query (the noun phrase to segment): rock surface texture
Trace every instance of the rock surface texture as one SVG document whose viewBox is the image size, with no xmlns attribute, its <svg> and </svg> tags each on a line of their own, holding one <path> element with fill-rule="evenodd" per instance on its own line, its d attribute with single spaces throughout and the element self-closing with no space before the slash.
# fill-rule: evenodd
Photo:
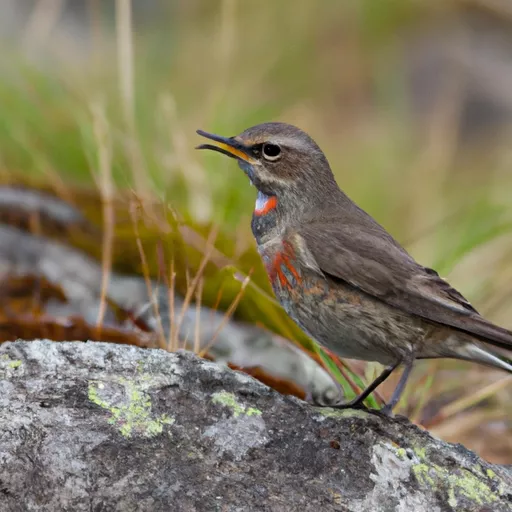
<svg viewBox="0 0 512 512">
<path fill-rule="evenodd" d="M 183 352 L 173 354 L 162 351 L 99 343 L 58 343 L 40 341 L 7 343 L 0 346 L 0 511 L 227 511 L 490 511 L 512 511 L 512 475 L 504 468 L 490 465 L 463 447 L 440 442 L 401 418 L 392 420 L 361 411 L 320 409 L 278 394 L 249 377 Z"/>
</svg>

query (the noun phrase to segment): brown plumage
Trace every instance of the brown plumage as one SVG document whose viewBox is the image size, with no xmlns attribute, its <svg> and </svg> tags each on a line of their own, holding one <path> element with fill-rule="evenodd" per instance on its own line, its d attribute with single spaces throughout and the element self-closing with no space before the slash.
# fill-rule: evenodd
<svg viewBox="0 0 512 512">
<path fill-rule="evenodd" d="M 238 136 L 227 138 L 197 131 L 218 144 L 201 144 L 200 149 L 211 149 L 235 158 L 259 192 L 252 222 L 252 229 L 276 295 L 287 312 L 312 338 L 342 357 L 382 362 L 388 368 L 356 400 L 343 406 L 360 406 L 365 398 L 400 364 L 406 365 L 402 377 L 384 412 L 389 413 L 400 398 L 415 359 L 446 357 L 470 360 L 512 372 L 512 365 L 501 356 L 489 349 L 489 345 L 512 351 L 512 332 L 484 320 L 465 298 L 432 270 L 418 264 L 382 226 L 356 205 L 339 189 L 326 158 L 315 142 L 300 129 L 283 123 L 266 123 L 248 129 Z"/>
</svg>

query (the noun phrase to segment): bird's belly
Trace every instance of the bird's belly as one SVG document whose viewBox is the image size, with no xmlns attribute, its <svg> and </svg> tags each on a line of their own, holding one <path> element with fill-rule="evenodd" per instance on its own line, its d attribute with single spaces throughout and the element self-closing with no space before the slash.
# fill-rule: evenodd
<svg viewBox="0 0 512 512">
<path fill-rule="evenodd" d="M 285 310 L 308 335 L 327 348 L 341 357 L 381 362 L 383 364 L 391 364 L 409 354 L 425 337 L 427 326 L 421 319 L 402 312 L 342 282 L 325 279 L 310 271 L 300 273 L 299 280 L 290 278 L 292 286 L 285 280 L 284 286 L 278 278 L 273 284 L 275 293 Z"/>
</svg>

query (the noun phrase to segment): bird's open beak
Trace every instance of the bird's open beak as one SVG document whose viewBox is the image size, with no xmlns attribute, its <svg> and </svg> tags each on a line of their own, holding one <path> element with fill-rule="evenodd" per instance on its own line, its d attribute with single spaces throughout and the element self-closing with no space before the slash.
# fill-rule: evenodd
<svg viewBox="0 0 512 512">
<path fill-rule="evenodd" d="M 249 149 L 233 137 L 224 137 L 213 134 L 211 134 L 201 130 L 196 130 L 199 135 L 216 142 L 216 145 L 208 144 L 202 144 L 196 147 L 196 149 L 207 149 L 219 152 L 230 157 L 247 162 L 250 164 L 254 164 L 258 162 L 250 155 Z"/>
</svg>

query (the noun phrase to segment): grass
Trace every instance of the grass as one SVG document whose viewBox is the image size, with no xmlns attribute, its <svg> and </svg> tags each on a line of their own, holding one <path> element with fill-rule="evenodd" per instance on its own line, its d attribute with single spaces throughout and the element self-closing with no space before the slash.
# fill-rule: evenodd
<svg viewBox="0 0 512 512">
<path fill-rule="evenodd" d="M 215 223 L 236 248 L 227 250 L 221 239 L 206 246 L 234 256 L 236 266 L 223 269 L 224 277 L 243 273 L 241 288 L 272 327 L 285 331 L 291 327 L 263 305 L 261 286 L 267 290 L 260 264 L 246 254 L 254 246 L 248 225 L 255 194 L 235 165 L 217 155 L 194 152 L 197 128 L 230 136 L 251 125 L 274 119 L 295 123 L 313 135 L 326 152 L 341 188 L 380 222 L 423 264 L 435 267 L 482 312 L 501 325 L 512 329 L 512 256 L 511 151 L 499 144 L 460 147 L 456 135 L 457 111 L 443 102 L 428 123 L 419 124 L 408 103 L 406 73 L 402 60 L 411 31 L 424 20 L 448 14 L 434 1 L 429 8 L 400 0 L 350 3 L 285 0 L 266 4 L 228 0 L 211 2 L 165 3 L 157 23 L 133 29 L 129 0 L 117 0 L 113 20 L 92 1 L 91 52 L 66 55 L 66 45 L 46 39 L 45 62 L 27 58 L 15 43 L 1 60 L 0 166 L 5 176 L 15 172 L 44 179 L 72 192 L 72 185 L 95 184 L 107 200 L 119 189 L 132 189 L 150 211 L 152 204 L 162 204 L 190 223 Z M 419 363 L 407 400 L 418 423 L 431 403 L 451 397 L 431 426 L 449 439 L 475 444 L 475 427 L 467 430 L 447 419 L 474 414 L 476 403 L 485 399 L 487 415 L 493 425 L 498 419 L 509 427 L 512 415 L 502 375 L 466 364 L 438 362 Z M 112 263 L 114 217 L 108 200 L 104 202 L 103 260 L 105 283 Z M 187 277 L 186 304 L 201 299 L 201 289 L 208 287 L 208 274 Z M 139 236 L 137 252 L 147 275 L 152 267 Z M 492 456 L 512 458 L 512 445 L 504 443 Z M 176 286 L 174 262 L 163 260 L 169 280 Z M 42 44 L 34 34 L 20 33 L 26 44 Z M 239 300 L 222 305 L 232 315 Z M 171 339 L 165 345 L 175 349 L 178 340 Z M 251 284 L 244 278 L 254 269 Z M 27 48 L 32 56 L 41 48 Z M 213 256 L 206 250 L 204 264 Z"/>
</svg>

